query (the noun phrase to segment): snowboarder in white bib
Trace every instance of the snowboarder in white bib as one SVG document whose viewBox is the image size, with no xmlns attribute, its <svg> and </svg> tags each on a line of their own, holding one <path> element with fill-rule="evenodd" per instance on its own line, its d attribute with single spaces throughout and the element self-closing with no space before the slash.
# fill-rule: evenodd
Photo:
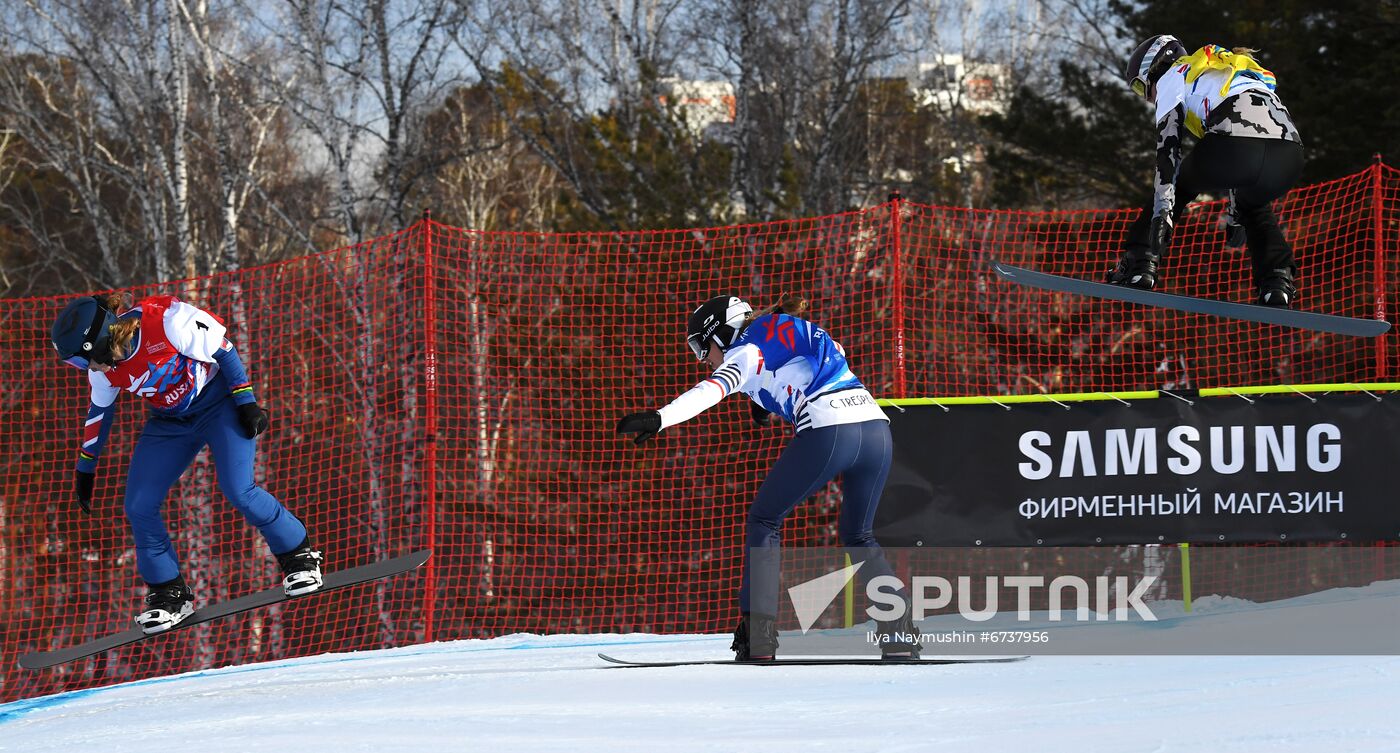
<svg viewBox="0 0 1400 753">
<path fill-rule="evenodd" d="M 623 416 L 616 431 L 634 435 L 638 445 L 666 428 L 687 421 L 735 392 L 750 396 L 753 421 L 766 427 L 775 415 L 794 427 L 794 436 L 763 481 L 752 502 L 745 523 L 745 557 L 738 598 L 741 615 L 732 646 L 737 661 L 773 660 L 778 646 L 776 620 L 778 601 L 775 566 L 782 524 L 794 508 L 839 475 L 844 498 L 837 522 L 839 538 L 854 562 L 864 563 L 858 579 L 893 574 L 871 529 L 892 459 L 892 440 L 887 416 L 849 367 L 844 350 L 823 329 L 801 317 L 808 303 L 798 296 L 785 296 L 781 302 L 758 313 L 738 297 L 723 295 L 709 299 L 690 315 L 686 340 L 693 355 L 713 373 L 662 408 Z M 918 632 L 909 617 L 907 592 L 899 591 L 907 606 L 903 616 L 877 625 L 882 656 L 891 659 L 918 659 Z"/>
</svg>

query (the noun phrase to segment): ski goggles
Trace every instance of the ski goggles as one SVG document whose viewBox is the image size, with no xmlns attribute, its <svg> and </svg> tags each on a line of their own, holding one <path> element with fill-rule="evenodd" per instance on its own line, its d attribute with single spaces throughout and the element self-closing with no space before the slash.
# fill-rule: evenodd
<svg viewBox="0 0 1400 753">
<path fill-rule="evenodd" d="M 1151 86 L 1148 78 L 1153 68 L 1164 61 L 1158 61 L 1163 50 L 1174 44 L 1180 49 L 1180 41 L 1169 35 L 1161 35 L 1156 38 L 1144 53 L 1139 62 L 1137 74 L 1129 83 L 1130 89 L 1139 96 L 1145 98 Z M 1185 54 L 1184 48 L 1181 48 L 1181 55 Z"/>
<path fill-rule="evenodd" d="M 702 339 L 699 335 L 687 338 L 687 343 L 690 348 L 698 360 L 703 362 L 708 352 L 708 347 L 702 343 Z"/>
<path fill-rule="evenodd" d="M 80 370 L 88 370 L 95 364 L 114 366 L 116 361 L 111 357 L 110 340 L 104 338 L 90 348 L 86 348 L 83 352 L 88 354 L 77 353 L 67 356 L 59 356 L 63 362 Z"/>
<path fill-rule="evenodd" d="M 88 370 L 90 367 L 90 362 L 88 358 L 78 355 L 73 355 L 62 359 L 63 362 L 80 370 Z"/>
<path fill-rule="evenodd" d="M 96 354 L 91 357 L 76 354 L 60 359 L 65 363 L 78 369 L 83 370 L 88 370 L 95 364 L 114 366 L 116 362 L 105 354 Z"/>
<path fill-rule="evenodd" d="M 91 296 L 97 304 L 91 323 L 84 332 L 82 340 L 77 350 L 67 355 L 63 355 L 64 350 L 55 339 L 52 344 L 61 361 L 75 368 L 82 370 L 89 370 L 94 362 L 113 366 L 114 360 L 111 356 L 111 341 L 109 326 L 117 320 L 106 307 L 102 299 L 96 296 Z M 82 302 L 76 300 L 69 308 Z M 70 341 L 64 336 L 65 344 Z"/>
</svg>

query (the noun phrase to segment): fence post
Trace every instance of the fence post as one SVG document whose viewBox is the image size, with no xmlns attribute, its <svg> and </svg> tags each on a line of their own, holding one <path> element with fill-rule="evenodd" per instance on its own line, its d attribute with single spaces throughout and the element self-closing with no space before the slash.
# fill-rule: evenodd
<svg viewBox="0 0 1400 753">
<path fill-rule="evenodd" d="M 1374 248 L 1376 303 L 1375 317 L 1380 320 L 1386 320 L 1386 288 L 1384 241 L 1384 196 L 1382 175 L 1384 167 L 1380 153 L 1375 153 L 1372 169 L 1374 194 L 1373 201 L 1373 213 L 1375 249 Z M 1379 336 L 1376 340 L 1377 379 L 1385 382 L 1388 374 L 1388 338 Z"/>
<path fill-rule="evenodd" d="M 1374 153 L 1372 166 L 1373 180 L 1373 205 L 1375 275 L 1374 282 L 1376 290 L 1376 319 L 1386 320 L 1386 288 L 1384 234 L 1385 201 L 1383 177 L 1384 164 L 1380 153 Z M 1376 368 L 1377 376 L 1380 381 L 1385 381 L 1388 375 L 1388 350 L 1386 337 L 1376 337 Z M 1384 552 L 1385 542 L 1378 542 L 1374 545 L 1376 550 L 1375 575 L 1377 581 L 1384 578 Z"/>
<path fill-rule="evenodd" d="M 1182 584 L 1183 607 L 1185 612 L 1190 613 L 1192 610 L 1192 588 L 1190 564 L 1189 543 L 1179 542 L 1180 564 Z"/>
<path fill-rule="evenodd" d="M 888 194 L 891 216 L 891 283 L 893 287 L 893 319 L 895 331 L 895 363 L 894 386 L 895 398 L 906 398 L 905 364 L 904 295 L 902 278 L 901 217 L 902 196 L 897 189 Z"/>
<path fill-rule="evenodd" d="M 425 420 L 426 444 L 424 461 L 425 469 L 425 489 L 427 516 L 427 546 L 436 549 L 436 522 L 438 513 L 435 481 L 438 465 L 436 455 L 438 433 L 436 403 L 436 370 L 437 358 L 435 343 L 435 259 L 433 241 L 433 223 L 428 209 L 424 209 L 422 218 L 424 253 L 424 301 L 423 318 L 425 329 Z M 424 643 L 435 642 L 435 615 L 437 558 L 431 558 L 426 564 L 424 610 Z"/>
</svg>

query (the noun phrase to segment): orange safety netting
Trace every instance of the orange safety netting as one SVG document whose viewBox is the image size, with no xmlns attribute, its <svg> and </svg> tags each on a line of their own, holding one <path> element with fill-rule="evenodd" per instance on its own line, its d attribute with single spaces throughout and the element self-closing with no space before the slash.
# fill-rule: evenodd
<svg viewBox="0 0 1400 753">
<path fill-rule="evenodd" d="M 857 373 L 878 397 L 983 395 L 1385 380 L 1398 368 L 1383 339 L 1346 338 L 1029 290 L 999 281 L 988 267 L 995 260 L 1096 280 L 1114 263 L 1131 211 L 1012 212 L 933 207 L 897 200 L 864 211 L 800 220 L 710 229 L 580 234 L 482 233 L 424 221 L 399 234 L 275 265 L 130 291 L 137 297 L 169 292 L 224 317 L 249 369 L 260 403 L 272 410 L 272 431 L 259 439 L 258 480 L 305 521 L 333 570 L 430 546 L 434 557 L 418 572 L 176 632 L 40 673 L 17 668 L 19 654 L 69 645 L 128 627 L 144 593 L 121 508 L 126 467 L 145 409 L 125 395 L 99 468 L 94 515 L 84 517 L 72 500 L 72 471 L 88 394 L 85 379 L 52 356 L 47 329 L 67 299 L 0 300 L 0 445 L 0 651 L 4 700 L 209 667 L 293 656 L 518 632 L 717 632 L 732 627 L 745 506 L 786 439 L 783 430 L 754 428 L 742 400 L 732 400 L 638 448 L 612 431 L 620 414 L 659 406 L 705 376 L 684 344 L 685 317 L 704 298 L 729 291 L 762 305 L 794 291 L 812 300 L 811 316 L 843 344 Z M 1383 316 L 1398 282 L 1386 254 L 1397 247 L 1400 173 L 1380 164 L 1359 174 L 1294 191 L 1275 205 L 1300 263 L 1300 308 L 1350 316 Z M 262 540 L 221 496 L 206 453 L 172 490 L 165 510 L 186 574 L 202 604 L 277 584 L 280 575 Z M 1247 255 L 1224 247 L 1217 202 L 1197 205 L 1181 222 L 1163 279 L 1169 291 L 1244 301 L 1250 297 Z M 801 507 L 784 528 L 788 544 L 833 545 L 839 492 L 832 486 Z"/>
</svg>

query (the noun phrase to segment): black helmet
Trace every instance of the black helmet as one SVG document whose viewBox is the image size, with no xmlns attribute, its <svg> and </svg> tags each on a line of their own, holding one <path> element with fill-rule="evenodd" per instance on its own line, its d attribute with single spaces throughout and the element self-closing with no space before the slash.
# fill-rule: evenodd
<svg viewBox="0 0 1400 753">
<path fill-rule="evenodd" d="M 86 296 L 72 301 L 60 312 L 52 327 L 51 338 L 53 346 L 62 360 L 76 368 L 87 369 L 91 362 L 112 364 L 110 346 L 110 327 L 117 322 L 117 317 L 109 310 L 101 299 L 95 296 Z"/>
<path fill-rule="evenodd" d="M 752 312 L 750 305 L 739 298 L 734 296 L 723 295 L 709 299 L 695 310 L 689 317 L 687 328 L 687 343 L 698 360 L 703 361 L 712 341 L 724 349 L 730 348 L 743 328 L 745 315 Z"/>
<path fill-rule="evenodd" d="M 1178 38 L 1170 35 L 1156 35 L 1139 44 L 1128 59 L 1123 74 L 1125 81 L 1138 96 L 1145 97 L 1149 88 L 1157 80 L 1170 64 L 1190 54 Z"/>
</svg>

